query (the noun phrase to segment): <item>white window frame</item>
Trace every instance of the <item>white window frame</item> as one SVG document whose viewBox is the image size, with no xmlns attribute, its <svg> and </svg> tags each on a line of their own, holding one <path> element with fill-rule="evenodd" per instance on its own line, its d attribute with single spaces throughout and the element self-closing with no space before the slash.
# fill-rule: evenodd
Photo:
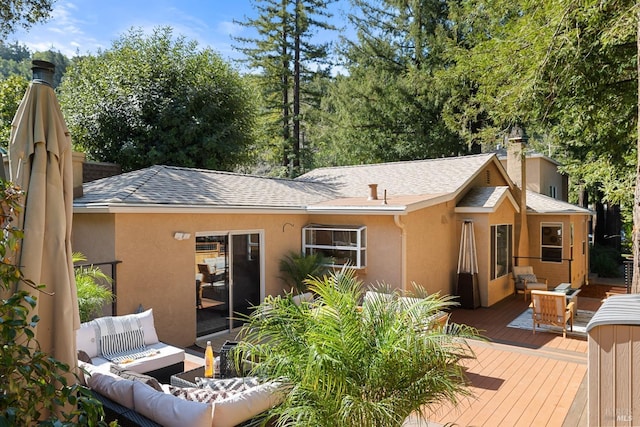
<svg viewBox="0 0 640 427">
<path fill-rule="evenodd" d="M 310 224 L 302 228 L 302 250 L 305 255 L 311 254 L 319 252 L 334 261 L 326 266 L 337 268 L 345 267 L 355 269 L 362 269 L 366 267 L 366 226 Z M 314 240 L 315 232 L 329 233 L 330 243 L 323 243 L 321 244 Z M 338 238 L 349 236 L 349 240 L 338 240 Z M 346 251 L 350 256 L 339 256 Z M 349 254 L 353 251 L 355 254 Z"/>
<path fill-rule="evenodd" d="M 555 263 L 562 263 L 563 253 L 564 224 L 560 222 L 544 222 L 540 224 L 540 258 L 542 262 Z M 548 255 L 550 254 L 545 255 L 545 249 L 557 251 L 559 248 L 559 257 Z M 550 240 L 559 237 L 557 236 L 552 236 L 553 232 L 553 229 L 560 229 L 559 242 L 554 242 Z M 545 236 L 545 229 L 551 230 Z"/>
<path fill-rule="evenodd" d="M 513 255 L 513 224 L 494 224 L 490 226 L 490 273 L 490 280 L 494 280 L 504 276 L 510 274 L 512 270 L 511 263 L 511 258 Z M 498 227 L 506 227 L 507 233 L 507 245 L 505 248 L 506 253 L 503 254 L 506 261 L 505 267 L 501 272 L 498 263 Z"/>
</svg>

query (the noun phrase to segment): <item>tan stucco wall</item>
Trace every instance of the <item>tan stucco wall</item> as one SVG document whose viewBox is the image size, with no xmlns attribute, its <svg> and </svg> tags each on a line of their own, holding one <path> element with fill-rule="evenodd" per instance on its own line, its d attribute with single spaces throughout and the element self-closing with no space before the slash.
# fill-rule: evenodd
<svg viewBox="0 0 640 427">
<path fill-rule="evenodd" d="M 492 162 L 487 165 L 487 167 L 480 172 L 471 182 L 467 188 L 481 187 L 492 186 L 503 186 L 508 185 L 506 180 L 503 175 L 503 173 L 495 163 Z"/>
<path fill-rule="evenodd" d="M 73 251 L 82 251 L 88 258 L 89 262 L 122 261 L 117 268 L 118 289 L 117 314 L 133 313 L 140 304 L 145 308 L 153 308 L 157 331 L 160 339 L 173 345 L 186 346 L 194 344 L 196 336 L 194 263 L 195 257 L 195 233 L 201 231 L 214 231 L 221 232 L 247 230 L 252 231 L 264 231 L 264 249 L 265 271 L 263 295 L 280 293 L 283 285 L 278 277 L 278 263 L 282 256 L 291 250 L 299 251 L 301 243 L 301 228 L 308 221 L 287 215 L 219 215 L 197 214 L 74 214 Z M 175 232 L 186 232 L 191 234 L 190 239 L 178 241 L 173 238 Z"/>
<path fill-rule="evenodd" d="M 530 257 L 540 258 L 541 254 L 541 224 L 545 223 L 554 224 L 558 223 L 563 225 L 563 244 L 562 255 L 563 259 L 573 258 L 573 262 L 565 261 L 560 263 L 552 262 L 544 262 L 538 259 L 530 259 L 528 263 L 520 263 L 531 265 L 537 275 L 546 278 L 550 287 L 554 287 L 561 283 L 571 283 L 573 287 L 579 287 L 586 283 L 588 276 L 588 246 L 587 235 L 589 215 L 560 216 L 548 215 L 529 215 L 528 220 L 530 239 Z M 573 254 L 571 250 L 571 226 L 573 222 Z"/>
<path fill-rule="evenodd" d="M 454 281 L 457 264 L 457 251 L 459 240 L 454 239 L 457 224 L 453 210 L 455 206 L 453 202 L 438 204 L 430 208 L 415 212 L 402 218 L 405 224 L 407 239 L 407 285 L 409 289 L 412 281 L 425 288 L 429 293 L 452 294 L 454 290 Z"/>
</svg>

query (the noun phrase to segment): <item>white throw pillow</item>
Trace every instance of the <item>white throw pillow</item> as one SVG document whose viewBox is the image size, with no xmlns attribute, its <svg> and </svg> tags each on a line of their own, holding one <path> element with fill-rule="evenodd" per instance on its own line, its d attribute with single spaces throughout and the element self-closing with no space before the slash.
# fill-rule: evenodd
<svg viewBox="0 0 640 427">
<path fill-rule="evenodd" d="M 155 390 L 149 386 L 140 382 L 134 382 L 134 407 L 135 411 L 156 422 L 166 427 L 208 427 L 212 426 L 212 419 L 213 407 L 211 403 L 203 403 L 184 400 Z"/>
<path fill-rule="evenodd" d="M 269 382 L 247 390 L 215 403 L 212 423 L 210 427 L 232 427 L 253 417 L 282 402 L 284 398 L 283 394 L 278 383 Z"/>
<path fill-rule="evenodd" d="M 141 321 L 143 333 L 144 333 L 144 341 L 145 345 L 149 345 L 154 344 L 159 342 L 154 323 L 153 309 L 149 309 L 145 311 L 134 315 Z"/>
<path fill-rule="evenodd" d="M 134 382 L 120 378 L 114 377 L 110 375 L 98 372 L 94 372 L 87 380 L 87 384 L 91 389 L 121 405 L 131 409 L 134 409 L 134 403 L 133 392 Z"/>
<path fill-rule="evenodd" d="M 76 346 L 78 350 L 82 350 L 87 353 L 88 356 L 92 358 L 99 355 L 99 346 L 96 335 L 96 326 L 94 322 L 87 322 L 81 324 L 80 328 L 76 332 Z"/>
</svg>

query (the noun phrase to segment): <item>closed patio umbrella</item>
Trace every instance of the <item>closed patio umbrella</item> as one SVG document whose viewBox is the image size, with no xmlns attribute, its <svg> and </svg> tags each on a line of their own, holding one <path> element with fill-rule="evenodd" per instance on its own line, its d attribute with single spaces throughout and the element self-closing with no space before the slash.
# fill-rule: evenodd
<svg viewBox="0 0 640 427">
<path fill-rule="evenodd" d="M 463 308 L 476 308 L 480 306 L 480 298 L 478 286 L 478 265 L 473 222 L 469 221 L 465 221 L 462 226 L 458 265 L 457 294 L 460 298 L 460 303 Z"/>
<path fill-rule="evenodd" d="M 33 61 L 34 78 L 24 96 L 13 120 L 9 148 L 10 179 L 27 193 L 23 211 L 18 220 L 18 227 L 24 229 L 24 237 L 16 257 L 25 278 L 37 284 L 43 284 L 45 292 L 37 292 L 23 284 L 18 285 L 38 297 L 34 311 L 40 318 L 35 330 L 35 337 L 42 350 L 71 367 L 75 366 L 77 361 L 75 335 L 80 323 L 72 258 L 71 241 L 72 208 L 73 198 L 72 149 L 70 137 L 51 83 L 54 69 L 53 64 L 43 61 Z"/>
</svg>

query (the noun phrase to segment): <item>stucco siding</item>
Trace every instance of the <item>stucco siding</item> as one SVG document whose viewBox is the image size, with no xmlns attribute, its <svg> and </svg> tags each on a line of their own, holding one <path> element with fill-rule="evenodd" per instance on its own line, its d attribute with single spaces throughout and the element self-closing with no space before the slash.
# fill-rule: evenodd
<svg viewBox="0 0 640 427">
<path fill-rule="evenodd" d="M 407 239 L 407 286 L 414 282 L 422 286 L 430 293 L 440 292 L 441 295 L 453 293 L 453 281 L 457 264 L 457 250 L 458 244 L 454 239 L 456 227 L 455 215 L 453 214 L 454 202 L 448 202 L 412 213 L 402 218 L 405 224 Z"/>
<path fill-rule="evenodd" d="M 264 235 L 264 262 L 263 295 L 282 293 L 283 285 L 279 277 L 278 262 L 290 250 L 299 251 L 301 242 L 301 226 L 307 222 L 301 217 L 285 215 L 131 214 L 116 214 L 92 215 L 76 214 L 74 218 L 74 250 L 82 250 L 91 262 L 97 262 L 117 260 L 122 261 L 118 266 L 117 315 L 132 313 L 141 305 L 146 309 L 153 308 L 157 331 L 160 339 L 174 345 L 187 346 L 194 343 L 196 336 L 195 280 L 194 276 L 195 250 L 195 233 L 203 231 L 227 232 L 232 231 L 262 231 Z M 192 234 L 188 240 L 174 240 L 174 232 L 186 232 Z"/>
</svg>

